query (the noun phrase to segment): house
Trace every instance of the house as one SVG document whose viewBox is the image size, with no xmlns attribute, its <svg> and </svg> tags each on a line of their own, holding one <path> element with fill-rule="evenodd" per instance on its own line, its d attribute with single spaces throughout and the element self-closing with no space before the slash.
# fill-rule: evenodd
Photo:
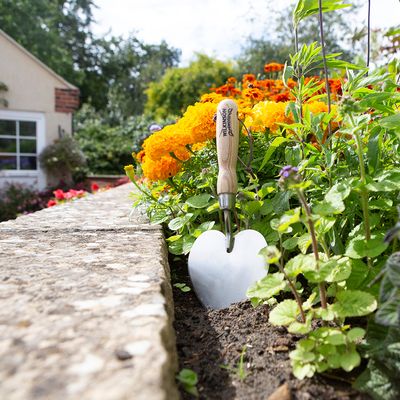
<svg viewBox="0 0 400 400">
<path fill-rule="evenodd" d="M 79 89 L 66 81 L 0 29 L 0 188 L 8 182 L 19 183 L 38 189 L 44 189 L 51 179 L 39 165 L 38 156 L 45 146 L 52 143 L 63 134 L 72 134 L 73 113 L 79 105 Z"/>
</svg>

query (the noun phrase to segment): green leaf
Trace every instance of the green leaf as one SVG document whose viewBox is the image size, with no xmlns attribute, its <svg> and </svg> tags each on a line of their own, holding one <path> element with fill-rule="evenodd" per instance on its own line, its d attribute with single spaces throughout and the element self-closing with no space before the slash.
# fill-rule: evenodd
<svg viewBox="0 0 400 400">
<path fill-rule="evenodd" d="M 183 242 L 182 249 L 183 254 L 188 254 L 190 251 L 196 239 L 195 237 L 189 235 L 185 235 L 183 238 Z"/>
<path fill-rule="evenodd" d="M 279 146 L 288 141 L 289 140 L 281 136 L 278 136 L 272 141 L 268 147 L 268 149 L 265 154 L 262 162 L 260 167 L 259 167 L 258 171 L 261 171 Z"/>
<path fill-rule="evenodd" d="M 337 214 L 341 213 L 345 210 L 345 206 L 343 200 L 348 197 L 351 191 L 351 183 L 348 181 L 344 181 L 334 185 L 327 193 L 324 198 L 324 201 L 317 205 L 313 208 L 313 212 L 323 216 L 333 214 Z"/>
<path fill-rule="evenodd" d="M 173 286 L 179 289 L 183 292 L 187 292 L 191 291 L 191 288 L 184 283 L 175 283 Z"/>
<path fill-rule="evenodd" d="M 312 313 L 309 313 L 306 317 L 306 322 L 304 323 L 296 321 L 291 323 L 288 327 L 288 332 L 294 334 L 300 334 L 304 335 L 311 331 L 312 329 Z"/>
<path fill-rule="evenodd" d="M 276 246 L 266 246 L 260 250 L 259 255 L 263 256 L 265 260 L 268 264 L 278 264 L 281 257 L 281 253 L 280 252 Z"/>
<path fill-rule="evenodd" d="M 389 245 L 383 241 L 383 235 L 372 235 L 370 240 L 366 241 L 364 237 L 358 236 L 351 240 L 348 245 L 346 250 L 345 255 L 351 258 L 358 259 L 366 257 L 376 257 L 384 252 Z"/>
<path fill-rule="evenodd" d="M 271 220 L 271 227 L 275 230 L 282 234 L 282 233 L 286 233 L 291 232 L 292 228 L 290 226 L 295 223 L 299 222 L 300 218 L 300 212 L 301 208 L 299 207 L 293 210 L 289 210 L 283 214 L 277 222 L 273 225 Z"/>
<path fill-rule="evenodd" d="M 388 300 L 381 304 L 376 314 L 376 322 L 385 326 L 391 326 L 400 327 L 400 290 L 396 288 L 391 294 Z"/>
<path fill-rule="evenodd" d="M 294 360 L 292 362 L 292 368 L 294 376 L 298 379 L 301 380 L 307 377 L 311 378 L 314 374 L 316 369 L 314 365 L 308 363 L 304 364 L 300 361 Z"/>
<path fill-rule="evenodd" d="M 187 213 L 187 214 L 181 217 L 177 217 L 171 220 L 168 225 L 168 228 L 173 231 L 177 231 L 187 224 L 193 216 L 195 214 L 189 213 Z"/>
<path fill-rule="evenodd" d="M 176 377 L 176 378 L 182 385 L 185 391 L 197 397 L 198 396 L 198 392 L 196 386 L 198 382 L 198 378 L 196 372 L 192 371 L 194 370 L 183 368 L 179 373 Z"/>
<path fill-rule="evenodd" d="M 283 325 L 285 326 L 290 324 L 293 322 L 297 321 L 298 310 L 298 306 L 295 300 L 284 300 L 275 307 L 270 313 L 269 318 L 269 322 L 273 325 Z"/>
<path fill-rule="evenodd" d="M 249 298 L 268 299 L 276 295 L 281 291 L 285 289 L 286 285 L 284 278 L 284 274 L 276 272 L 278 273 L 269 274 L 262 279 L 258 281 L 247 290 L 246 296 Z"/>
<path fill-rule="evenodd" d="M 365 335 L 366 331 L 364 329 L 357 327 L 356 328 L 352 328 L 351 330 L 347 332 L 347 339 L 351 342 L 357 342 L 361 340 Z"/>
<path fill-rule="evenodd" d="M 293 250 L 297 245 L 299 237 L 293 237 L 286 240 L 282 243 L 283 248 L 285 248 L 287 250 Z"/>
<path fill-rule="evenodd" d="M 344 353 L 340 355 L 340 364 L 341 368 L 348 372 L 352 370 L 356 367 L 360 365 L 361 359 L 360 355 L 358 353 L 355 349 L 352 349 L 351 351 Z"/>
<path fill-rule="evenodd" d="M 290 278 L 293 278 L 300 274 L 310 270 L 316 270 L 316 264 L 315 259 L 313 254 L 309 254 L 303 255 L 304 254 L 299 254 L 288 261 L 285 266 L 285 271 Z"/>
<path fill-rule="evenodd" d="M 332 308 L 337 315 L 341 318 L 352 317 L 358 317 L 367 315 L 373 312 L 377 307 L 377 303 L 375 299 L 371 294 L 357 290 L 349 291 L 351 290 L 347 290 L 338 292 L 336 297 L 337 301 L 332 305 Z"/>
<path fill-rule="evenodd" d="M 364 282 L 368 274 L 368 268 L 366 264 L 360 260 L 358 259 L 350 259 L 351 265 L 351 273 L 349 277 L 346 282 L 346 286 L 348 290 L 358 289 L 362 287 L 363 287 Z"/>
<path fill-rule="evenodd" d="M 400 113 L 399 113 L 380 119 L 379 121 L 380 125 L 388 129 L 393 129 L 397 131 L 400 130 Z"/>
<path fill-rule="evenodd" d="M 304 234 L 298 238 L 298 246 L 300 250 L 303 254 L 306 254 L 308 248 L 311 244 L 312 243 L 311 236 L 309 233 L 306 233 Z"/>
<path fill-rule="evenodd" d="M 366 185 L 366 188 L 371 191 L 376 192 L 388 192 L 400 190 L 400 182 L 396 182 L 388 180 L 384 181 L 378 182 L 373 182 Z"/>
<path fill-rule="evenodd" d="M 208 221 L 204 222 L 197 227 L 193 233 L 193 235 L 196 239 L 202 233 L 206 231 L 211 230 L 214 226 L 215 225 L 215 221 Z"/>
<path fill-rule="evenodd" d="M 297 4 L 293 13 L 293 23 L 296 28 L 298 24 L 301 20 L 306 18 L 319 12 L 319 5 L 318 0 L 299 0 Z M 351 6 L 351 4 L 343 4 L 342 0 L 323 0 L 321 10 L 323 12 L 328 12 L 344 8 Z"/>
<path fill-rule="evenodd" d="M 263 204 L 263 201 L 255 200 L 251 201 L 249 201 L 245 202 L 242 206 L 243 211 L 248 215 L 251 216 L 258 212 L 261 208 Z"/>
<path fill-rule="evenodd" d="M 327 261 L 321 261 L 319 266 L 319 270 L 309 270 L 304 272 L 305 277 L 311 282 L 317 283 L 325 281 L 328 282 L 337 282 L 345 280 L 348 278 L 351 272 L 351 267 L 350 260 L 346 257 L 335 256 Z"/>
<path fill-rule="evenodd" d="M 325 342 L 332 345 L 336 346 L 341 345 L 346 343 L 346 337 L 344 333 L 339 330 L 335 329 L 331 329 L 333 330 L 330 330 L 326 338 L 325 337 Z"/>
<path fill-rule="evenodd" d="M 319 235 L 321 235 L 325 234 L 331 230 L 334 225 L 336 221 L 336 218 L 332 217 L 321 217 L 316 221 L 315 226 L 317 231 Z"/>
<path fill-rule="evenodd" d="M 204 193 L 202 194 L 196 195 L 191 197 L 186 200 L 186 204 L 194 208 L 204 208 L 208 206 L 209 204 L 209 200 L 211 199 L 211 195 L 206 193 Z"/>
</svg>

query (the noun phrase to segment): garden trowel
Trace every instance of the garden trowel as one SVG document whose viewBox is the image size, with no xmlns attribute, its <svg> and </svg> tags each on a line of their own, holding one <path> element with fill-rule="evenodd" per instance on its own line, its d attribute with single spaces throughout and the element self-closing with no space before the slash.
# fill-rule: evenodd
<svg viewBox="0 0 400 400">
<path fill-rule="evenodd" d="M 189 272 L 196 294 L 205 307 L 217 309 L 226 307 L 233 303 L 246 299 L 246 291 L 254 283 L 265 276 L 267 272 L 267 267 L 263 257 L 259 255 L 259 251 L 267 245 L 263 236 L 255 230 L 245 230 L 240 232 L 234 237 L 232 233 L 232 216 L 235 206 L 237 187 L 236 165 L 237 161 L 239 140 L 239 130 L 238 109 L 236 104 L 233 100 L 227 99 L 220 102 L 217 109 L 216 136 L 219 171 L 217 183 L 217 190 L 220 208 L 224 216 L 225 234 L 215 230 L 210 230 L 203 233 L 197 238 L 192 247 L 188 260 Z"/>
</svg>

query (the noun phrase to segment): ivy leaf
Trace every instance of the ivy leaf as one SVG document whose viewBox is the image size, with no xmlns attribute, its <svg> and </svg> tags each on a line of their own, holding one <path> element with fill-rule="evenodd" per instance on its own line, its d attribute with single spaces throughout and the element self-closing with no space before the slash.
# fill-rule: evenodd
<svg viewBox="0 0 400 400">
<path fill-rule="evenodd" d="M 346 290 L 337 293 L 337 300 L 332 306 L 332 308 L 337 315 L 341 318 L 352 317 L 358 317 L 367 315 L 373 312 L 377 307 L 377 303 L 375 299 L 371 294 L 357 290 Z"/>
<path fill-rule="evenodd" d="M 293 322 L 297 321 L 298 310 L 298 306 L 295 300 L 284 300 L 277 305 L 270 313 L 269 318 L 269 322 L 273 325 L 279 326 L 282 325 L 286 326 Z"/>
<path fill-rule="evenodd" d="M 211 195 L 206 193 L 204 193 L 202 194 L 196 195 L 191 197 L 186 200 L 186 204 L 194 208 L 204 208 L 208 206 L 209 204 L 209 200 L 211 199 Z"/>
<path fill-rule="evenodd" d="M 351 240 L 348 245 L 346 250 L 345 255 L 351 258 L 358 259 L 366 257 L 376 257 L 385 251 L 388 246 L 388 244 L 383 241 L 383 235 L 372 235 L 370 240 L 367 242 L 363 236 L 358 236 Z"/>
<path fill-rule="evenodd" d="M 249 298 L 268 299 L 276 295 L 281 291 L 285 289 L 286 285 L 284 278 L 284 274 L 276 272 L 278 273 L 270 274 L 258 281 L 247 290 L 246 296 Z"/>
</svg>

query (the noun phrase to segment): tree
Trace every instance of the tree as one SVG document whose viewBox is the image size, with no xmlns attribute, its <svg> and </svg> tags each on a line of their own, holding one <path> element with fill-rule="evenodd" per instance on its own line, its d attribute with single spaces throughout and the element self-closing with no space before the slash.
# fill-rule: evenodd
<svg viewBox="0 0 400 400">
<path fill-rule="evenodd" d="M 180 115 L 187 106 L 199 100 L 200 96 L 209 91 L 211 87 L 220 85 L 226 82 L 226 79 L 234 73 L 232 64 L 220 61 L 207 56 L 203 54 L 197 54 L 196 59 L 190 63 L 188 67 L 168 69 L 160 81 L 151 83 L 147 92 L 148 99 L 145 107 L 145 111 L 164 118 L 170 115 Z"/>
<path fill-rule="evenodd" d="M 269 15 L 269 21 L 275 21 L 275 23 L 269 22 L 265 35 L 258 39 L 249 37 L 246 44 L 237 60 L 239 69 L 243 73 L 257 73 L 263 70 L 263 66 L 267 63 L 272 61 L 283 63 L 288 60 L 288 55 L 294 53 L 294 36 L 292 24 L 292 8 L 287 8 L 282 11 L 277 12 L 269 8 L 267 11 Z M 329 53 L 342 53 L 341 59 L 350 61 L 354 58 L 355 54 L 352 50 L 353 45 L 352 41 L 354 34 L 354 23 L 350 16 L 357 11 L 358 6 L 357 4 L 347 9 L 343 9 L 340 13 L 334 12 L 324 14 L 324 30 L 326 47 Z M 308 44 L 318 39 L 319 25 L 318 20 L 318 16 L 314 15 L 301 22 L 299 33 L 299 44 Z"/>
<path fill-rule="evenodd" d="M 142 113 L 145 100 L 144 91 L 150 81 L 160 79 L 166 69 L 178 64 L 180 51 L 170 47 L 164 42 L 158 45 L 145 44 L 131 35 L 126 41 L 120 37 L 95 38 L 90 27 L 94 22 L 92 12 L 95 5 L 93 0 L 1 0 L 0 5 L 0 27 L 18 42 L 56 72 L 72 83 L 80 88 L 82 103 L 90 102 L 98 111 L 117 109 L 120 117 L 126 118 L 130 115 Z"/>
</svg>

